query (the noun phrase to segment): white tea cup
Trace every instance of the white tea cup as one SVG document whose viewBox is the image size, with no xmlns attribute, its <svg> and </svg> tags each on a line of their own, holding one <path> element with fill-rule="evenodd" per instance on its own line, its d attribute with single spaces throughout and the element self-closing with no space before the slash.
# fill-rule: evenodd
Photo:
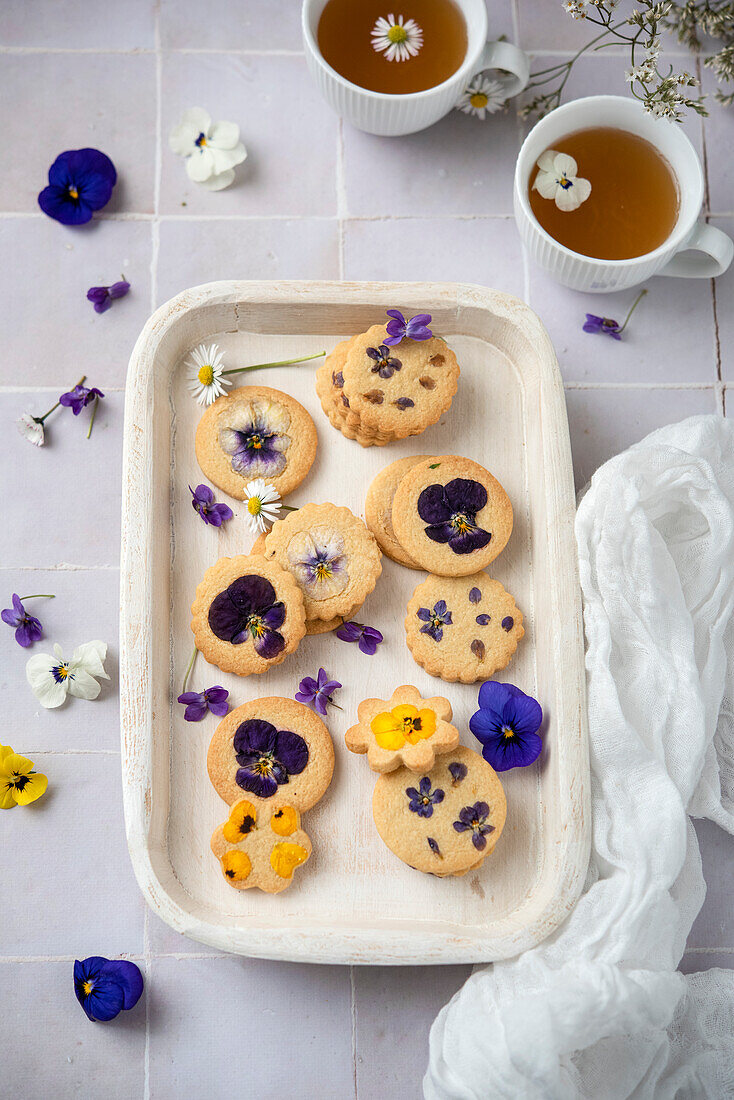
<svg viewBox="0 0 734 1100">
<path fill-rule="evenodd" d="M 468 45 L 464 60 L 459 68 L 446 80 L 432 88 L 417 92 L 401 94 L 389 94 L 366 89 L 345 79 L 324 60 L 318 45 L 318 25 L 327 0 L 304 0 L 302 10 L 302 28 L 307 65 L 325 99 L 336 112 L 360 130 L 383 136 L 396 136 L 420 131 L 432 125 L 453 109 L 473 76 L 489 68 L 504 70 L 507 75 L 500 78 L 507 98 L 518 94 L 527 84 L 529 77 L 529 60 L 524 52 L 509 42 L 487 41 L 488 19 L 484 0 L 454 0 L 461 11 L 466 24 Z"/>
<path fill-rule="evenodd" d="M 693 146 L 678 123 L 652 117 L 635 98 L 600 95 L 575 100 L 555 109 L 535 125 L 523 143 L 517 160 L 514 185 L 514 213 L 521 237 L 531 258 L 557 280 L 570 288 L 588 292 L 607 292 L 636 286 L 654 275 L 702 278 L 716 277 L 726 271 L 734 257 L 734 243 L 723 231 L 699 221 L 704 195 L 703 169 Z M 628 259 L 607 260 L 584 256 L 559 243 L 540 226 L 531 208 L 528 195 L 529 181 L 539 156 L 561 139 L 578 130 L 592 127 L 612 127 L 632 133 L 650 142 L 669 164 L 677 181 L 679 200 L 678 218 L 669 237 L 654 251 Z"/>
</svg>

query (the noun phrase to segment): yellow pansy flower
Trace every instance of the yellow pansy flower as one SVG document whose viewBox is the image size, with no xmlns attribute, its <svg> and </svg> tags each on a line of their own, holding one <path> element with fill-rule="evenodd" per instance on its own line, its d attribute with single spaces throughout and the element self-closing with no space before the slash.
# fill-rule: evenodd
<svg viewBox="0 0 734 1100">
<path fill-rule="evenodd" d="M 223 826 L 223 835 L 229 843 L 235 844 L 254 829 L 256 824 L 257 812 L 255 806 L 247 800 L 243 799 L 237 802 L 232 806 L 229 819 Z"/>
<path fill-rule="evenodd" d="M 436 731 L 436 712 L 426 708 L 420 710 L 412 704 L 400 704 L 388 712 L 383 712 L 375 716 L 371 722 L 371 729 L 379 746 L 387 750 L 397 750 L 403 747 L 406 743 L 415 744 L 421 740 L 430 738 Z"/>
<path fill-rule="evenodd" d="M 270 855 L 270 862 L 275 874 L 282 878 L 287 878 L 291 877 L 294 869 L 306 861 L 309 854 L 305 847 L 291 842 L 281 842 L 274 846 Z"/>
<path fill-rule="evenodd" d="M 246 879 L 250 874 L 252 867 L 250 857 L 244 852 L 238 849 L 234 849 L 225 853 L 221 858 L 222 869 L 225 876 L 232 881 L 240 881 Z"/>
<path fill-rule="evenodd" d="M 283 806 L 274 811 L 271 817 L 270 825 L 272 830 L 279 835 L 284 836 L 291 835 L 298 827 L 299 822 L 297 810 L 290 806 Z"/>
<path fill-rule="evenodd" d="M 45 775 L 35 772 L 33 761 L 14 752 L 10 746 L 0 746 L 0 808 L 12 808 L 16 805 L 28 805 L 42 796 L 47 789 L 48 781 Z"/>
</svg>

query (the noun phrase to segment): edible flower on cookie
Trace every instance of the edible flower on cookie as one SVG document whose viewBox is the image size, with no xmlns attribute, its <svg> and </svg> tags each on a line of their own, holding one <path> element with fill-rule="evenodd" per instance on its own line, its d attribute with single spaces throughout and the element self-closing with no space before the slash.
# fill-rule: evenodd
<svg viewBox="0 0 734 1100">
<path fill-rule="evenodd" d="M 256 573 L 238 578 L 214 598 L 209 609 L 208 620 L 210 628 L 217 637 L 234 645 L 245 643 L 251 636 L 256 652 L 265 659 L 271 659 L 281 653 L 285 645 L 285 640 L 278 630 L 284 623 L 286 615 L 284 602 L 276 600 L 276 592 L 270 581 Z"/>
<path fill-rule="evenodd" d="M 488 497 L 486 488 L 474 479 L 456 478 L 443 485 L 437 483 L 427 486 L 421 493 L 418 499 L 417 508 L 420 518 L 426 523 L 425 534 L 433 542 L 445 544 L 456 554 L 466 554 L 484 547 L 490 542 L 491 534 L 476 524 L 476 515 L 487 505 Z"/>
<path fill-rule="evenodd" d="M 346 731 L 345 740 L 350 751 L 366 755 L 370 769 L 380 772 L 392 771 L 402 765 L 415 772 L 428 772 L 434 763 L 436 755 L 454 749 L 460 740 L 458 730 L 451 724 L 452 710 L 448 700 L 442 697 L 422 699 L 417 688 L 410 685 L 404 685 L 395 689 L 389 701 L 376 698 L 364 700 L 358 707 L 358 723 Z"/>
<path fill-rule="evenodd" d="M 226 425 L 221 428 L 219 437 L 222 448 L 230 456 L 232 469 L 243 476 L 274 478 L 285 469 L 287 459 L 285 454 L 292 441 L 287 433 L 290 423 L 290 416 L 283 406 L 275 402 L 264 400 L 257 400 L 237 408 L 228 416 Z"/>
<path fill-rule="evenodd" d="M 305 863 L 311 853 L 311 841 L 301 828 L 300 815 L 293 806 L 282 804 L 272 808 L 259 808 L 246 798 L 232 804 L 228 820 L 216 829 L 212 837 L 211 846 L 213 853 L 219 860 L 223 875 L 234 888 L 241 889 L 255 887 L 269 893 L 277 893 L 289 886 L 295 868 Z"/>
</svg>

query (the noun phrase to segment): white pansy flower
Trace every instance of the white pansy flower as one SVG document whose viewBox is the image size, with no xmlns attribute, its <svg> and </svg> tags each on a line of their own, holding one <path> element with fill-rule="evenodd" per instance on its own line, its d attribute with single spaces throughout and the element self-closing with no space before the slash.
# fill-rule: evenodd
<svg viewBox="0 0 734 1100">
<path fill-rule="evenodd" d="M 506 97 L 502 84 L 495 80 L 480 76 L 472 81 L 466 88 L 457 104 L 457 108 L 465 113 L 474 115 L 483 121 L 486 114 L 494 114 L 505 105 Z"/>
<path fill-rule="evenodd" d="M 536 162 L 539 170 L 532 188 L 538 191 L 544 199 L 553 199 L 560 210 L 567 212 L 577 209 L 590 195 L 592 189 L 590 181 L 577 176 L 578 167 L 574 158 L 566 154 L 550 149 L 544 152 Z"/>
<path fill-rule="evenodd" d="M 173 152 L 186 158 L 186 170 L 190 179 L 210 190 L 220 190 L 229 186 L 235 178 L 234 167 L 246 159 L 247 153 L 244 145 L 240 140 L 239 126 L 232 122 L 212 122 L 210 115 L 202 108 L 195 107 L 185 111 L 178 125 L 174 127 L 169 136 L 169 146 Z"/>
<path fill-rule="evenodd" d="M 96 699 L 101 689 L 96 677 L 110 679 L 103 666 L 107 651 L 107 644 L 97 640 L 78 646 L 68 661 L 64 660 L 60 645 L 54 645 L 54 655 L 38 654 L 31 657 L 26 666 L 27 680 L 35 696 L 44 707 L 51 709 L 62 705 L 68 694 L 88 700 Z"/>
<path fill-rule="evenodd" d="M 406 61 L 417 55 L 423 44 L 423 31 L 412 17 L 405 21 L 402 14 L 396 18 L 392 13 L 386 17 L 379 17 L 376 21 L 372 30 L 372 46 L 375 51 L 383 53 L 387 61 Z"/>
<path fill-rule="evenodd" d="M 261 477 L 247 483 L 245 489 L 244 503 L 247 510 L 246 520 L 251 531 L 257 534 L 265 531 L 268 524 L 272 525 L 279 517 L 281 496 L 277 491 Z"/>
<path fill-rule="evenodd" d="M 226 387 L 232 385 L 231 381 L 223 376 L 223 355 L 216 343 L 209 346 L 203 344 L 192 350 L 190 359 L 185 362 L 188 369 L 188 387 L 199 404 L 209 406 L 220 396 L 226 393 Z"/>
<path fill-rule="evenodd" d="M 24 413 L 17 419 L 16 424 L 20 433 L 33 444 L 39 447 L 43 446 L 45 439 L 43 422 L 38 418 L 33 417 L 30 413 Z"/>
</svg>

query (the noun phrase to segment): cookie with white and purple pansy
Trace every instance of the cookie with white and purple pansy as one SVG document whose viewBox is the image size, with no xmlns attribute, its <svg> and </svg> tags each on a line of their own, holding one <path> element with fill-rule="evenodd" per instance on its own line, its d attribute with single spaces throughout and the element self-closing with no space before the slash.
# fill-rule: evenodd
<svg viewBox="0 0 734 1100">
<path fill-rule="evenodd" d="M 195 442 L 196 457 L 204 475 L 218 487 L 237 499 L 245 498 L 247 482 L 261 477 L 283 497 L 301 483 L 309 471 L 315 457 L 317 446 L 316 428 L 307 410 L 287 393 L 266 386 L 245 386 L 219 397 L 204 413 L 197 427 Z"/>
<path fill-rule="evenodd" d="M 351 752 L 367 755 L 367 762 L 373 771 L 384 773 L 403 767 L 415 772 L 431 769 L 437 755 L 452 751 L 459 744 L 459 732 L 451 723 L 453 711 L 448 700 L 442 697 L 422 698 L 418 689 L 411 685 L 403 685 L 395 689 L 390 699 L 370 698 L 362 701 L 358 707 L 358 723 L 347 730 L 344 741 Z"/>
<path fill-rule="evenodd" d="M 228 820 L 216 829 L 211 840 L 211 850 L 219 861 L 222 873 L 233 888 L 240 890 L 256 888 L 275 895 L 292 884 L 294 870 L 306 862 L 312 851 L 311 840 L 301 827 L 300 814 L 291 804 L 283 803 L 268 805 L 256 804 L 248 799 L 241 799 L 232 805 Z"/>
<path fill-rule="evenodd" d="M 323 796 L 331 781 L 334 765 L 334 749 L 330 734 L 322 719 L 305 705 L 295 700 L 281 697 L 266 697 L 252 700 L 229 712 L 217 727 L 210 743 L 207 756 L 208 776 L 220 797 L 230 805 L 245 797 L 257 806 L 285 802 L 300 813 L 315 805 Z"/>
<path fill-rule="evenodd" d="M 507 810 L 505 794 L 497 774 L 481 755 L 463 746 L 458 746 L 455 750 L 437 757 L 433 768 L 418 776 L 405 767 L 379 776 L 373 792 L 372 807 L 376 828 L 382 840 L 395 855 L 414 869 L 443 877 L 463 874 L 479 866 L 493 850 L 503 830 Z"/>
<path fill-rule="evenodd" d="M 310 503 L 288 514 L 274 525 L 265 540 L 265 558 L 290 571 L 301 589 L 307 619 L 325 621 L 352 613 L 372 591 L 381 572 L 381 552 L 374 537 L 363 522 L 347 508 L 328 503 L 316 504 Z"/>
<path fill-rule="evenodd" d="M 342 373 L 343 379 L 342 393 L 352 414 L 358 417 L 362 432 L 371 429 L 388 433 L 397 439 L 419 434 L 438 420 L 450 406 L 458 385 L 460 371 L 456 356 L 443 339 L 434 336 L 419 340 L 406 337 L 393 347 L 384 343 L 388 328 L 381 324 L 371 326 L 366 332 L 355 337 L 347 351 Z"/>
<path fill-rule="evenodd" d="M 207 570 L 197 589 L 192 608 L 192 628 L 196 647 L 208 661 L 224 671 L 242 675 L 259 674 L 280 663 L 295 650 L 305 633 L 305 612 L 301 589 L 288 571 L 258 555 L 221 558 Z"/>
<path fill-rule="evenodd" d="M 454 455 L 429 458 L 408 470 L 396 489 L 393 501 L 392 518 L 396 538 L 408 555 L 427 571 L 444 576 L 464 576 L 480 571 L 496 558 L 507 544 L 513 527 L 513 512 L 511 502 L 499 481 L 484 467 L 470 459 Z"/>
<path fill-rule="evenodd" d="M 459 680 L 467 684 L 487 679 L 508 665 L 524 632 L 523 617 L 513 598 L 498 581 L 492 579 L 484 572 L 465 577 L 450 577 L 431 575 L 417 586 L 408 604 L 405 622 L 406 641 L 415 661 L 430 674 L 451 682 Z"/>
</svg>

